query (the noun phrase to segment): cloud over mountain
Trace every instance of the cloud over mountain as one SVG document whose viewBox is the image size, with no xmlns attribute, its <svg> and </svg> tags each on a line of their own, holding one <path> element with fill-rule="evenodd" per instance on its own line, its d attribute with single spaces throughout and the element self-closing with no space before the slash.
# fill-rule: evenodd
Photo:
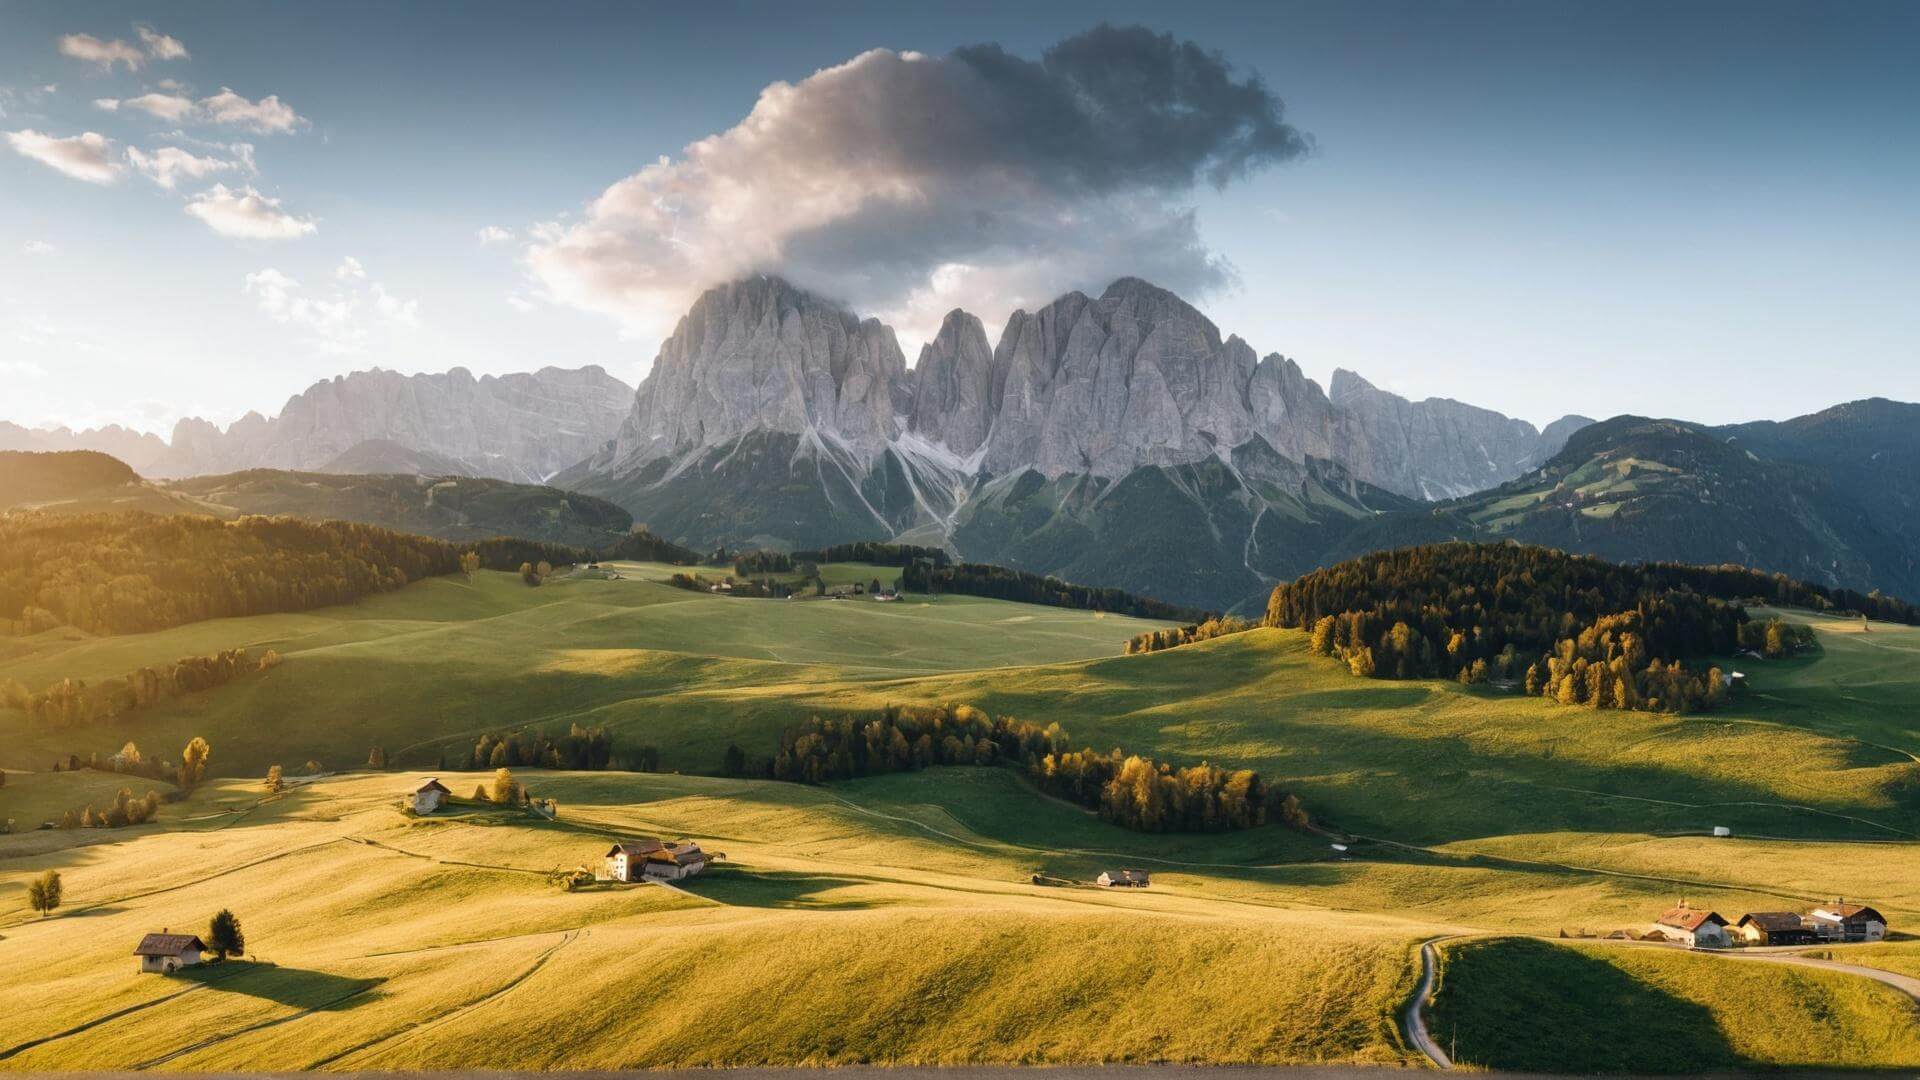
<svg viewBox="0 0 1920 1080">
<path fill-rule="evenodd" d="M 1096 287 L 1124 272 L 1141 274 L 1188 293 L 1202 293 L 1228 282 L 1232 271 L 1205 247 L 1182 197 L 1204 182 L 1218 186 L 1308 152 L 1309 140 L 1283 120 L 1283 105 L 1256 76 L 1239 78 L 1222 55 L 1145 29 L 1101 26 L 1051 46 L 1037 61 L 1011 55 L 995 44 L 968 46 L 942 57 L 875 49 L 795 83 L 772 83 L 738 126 L 688 145 L 678 159 L 663 158 L 608 188 L 575 224 L 548 228 L 530 249 L 529 264 L 556 300 L 618 316 L 635 327 L 658 332 L 710 283 L 758 271 L 772 271 L 894 321 L 911 338 L 958 302 L 989 311 L 1048 299 L 1064 286 Z"/>
</svg>

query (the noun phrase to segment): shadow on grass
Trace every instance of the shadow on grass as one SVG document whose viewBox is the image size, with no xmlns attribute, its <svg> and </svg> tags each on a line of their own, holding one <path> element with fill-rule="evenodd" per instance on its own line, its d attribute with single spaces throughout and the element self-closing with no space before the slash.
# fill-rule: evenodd
<svg viewBox="0 0 1920 1080">
<path fill-rule="evenodd" d="M 296 1008 L 323 1011 L 354 1007 L 363 1001 L 365 992 L 383 983 L 385 978 L 353 978 L 314 970 L 288 967 L 253 961 L 230 959 L 184 968 L 170 977 L 181 981 L 200 982 L 222 992 L 248 995 Z"/>
<path fill-rule="evenodd" d="M 822 895 L 836 889 L 867 884 L 862 878 L 788 871 L 756 870 L 734 865 L 689 884 L 689 890 L 709 899 L 732 906 L 764 908 L 816 910 L 860 910 L 881 906 L 882 902 L 871 898 L 835 898 Z"/>
<path fill-rule="evenodd" d="M 1494 1069 L 1592 1073 L 1689 1073 L 1748 1065 L 1726 1040 L 1709 1009 L 1639 980 L 1616 966 L 1573 949 L 1521 937 L 1464 941 L 1449 948 L 1429 1019 L 1429 1030 L 1442 1047 L 1453 1049 L 1458 1063 Z"/>
</svg>

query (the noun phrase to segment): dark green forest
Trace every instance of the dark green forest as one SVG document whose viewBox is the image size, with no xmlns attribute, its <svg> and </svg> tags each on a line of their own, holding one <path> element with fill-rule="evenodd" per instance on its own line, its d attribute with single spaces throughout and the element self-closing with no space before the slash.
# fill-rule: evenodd
<svg viewBox="0 0 1920 1080">
<path fill-rule="evenodd" d="M 1751 624 L 1744 605 L 1764 602 L 1832 611 L 1855 610 L 1883 620 L 1914 622 L 1916 610 L 1905 602 L 1820 587 L 1738 567 L 1701 567 L 1661 563 L 1619 565 L 1545 548 L 1508 544 L 1450 543 L 1375 553 L 1305 575 L 1273 590 L 1264 624 L 1310 630 L 1312 651 L 1345 660 L 1355 675 L 1386 678 L 1456 678 L 1463 682 L 1523 681 L 1526 690 L 1570 705 L 1676 712 L 1712 707 L 1724 700 L 1728 686 L 1717 668 L 1687 666 L 1686 661 L 1749 649 L 1770 657 L 1812 646 L 1810 637 L 1785 626 Z"/>
<path fill-rule="evenodd" d="M 903 567 L 901 591 L 933 594 L 951 593 L 1076 609 L 1193 623 L 1211 618 L 1211 614 L 1139 596 L 1119 589 L 1075 585 L 1053 578 L 991 565 L 968 563 L 941 566 L 912 560 Z"/>
<path fill-rule="evenodd" d="M 1213 832 L 1252 828 L 1272 821 L 1303 828 L 1308 820 L 1296 797 L 1268 786 L 1254 770 L 1226 770 L 1207 763 L 1178 767 L 1116 750 L 1103 754 L 1089 749 L 1069 750 L 1066 734 L 1057 723 L 1044 727 L 962 705 L 924 708 L 890 707 L 873 716 L 815 717 L 783 733 L 775 755 L 752 763 L 738 747 L 729 747 L 722 772 L 813 784 L 941 766 L 1007 766 L 1020 768 L 1041 791 L 1082 804 L 1116 825 L 1142 832 Z"/>
</svg>

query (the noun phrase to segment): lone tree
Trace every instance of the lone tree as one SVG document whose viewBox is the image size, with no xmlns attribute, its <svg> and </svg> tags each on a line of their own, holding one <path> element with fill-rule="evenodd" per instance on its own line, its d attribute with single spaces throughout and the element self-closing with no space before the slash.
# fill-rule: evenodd
<svg viewBox="0 0 1920 1080">
<path fill-rule="evenodd" d="M 520 787 L 510 769 L 502 767 L 496 770 L 492 785 L 492 801 L 501 804 L 507 804 L 515 801 Z"/>
<path fill-rule="evenodd" d="M 385 769 L 387 764 L 387 756 L 384 747 L 374 746 L 370 751 L 367 764 L 370 768 L 379 769 Z"/>
<path fill-rule="evenodd" d="M 28 899 L 30 907 L 44 917 L 61 904 L 63 895 L 63 886 L 61 876 L 58 872 L 50 870 L 28 884 Z"/>
<path fill-rule="evenodd" d="M 265 787 L 267 791 L 276 793 L 282 791 L 284 787 L 282 769 L 281 765 L 276 764 L 269 767 L 265 780 Z"/>
<path fill-rule="evenodd" d="M 241 955 L 245 953 L 245 939 L 239 920 L 228 909 L 222 909 L 211 919 L 206 945 L 224 960 L 230 956 Z"/>
<path fill-rule="evenodd" d="M 205 775 L 207 759 L 210 755 L 210 747 L 204 738 L 195 736 L 182 751 L 182 762 L 180 770 L 181 784 L 182 788 L 190 788 L 196 785 Z"/>
</svg>

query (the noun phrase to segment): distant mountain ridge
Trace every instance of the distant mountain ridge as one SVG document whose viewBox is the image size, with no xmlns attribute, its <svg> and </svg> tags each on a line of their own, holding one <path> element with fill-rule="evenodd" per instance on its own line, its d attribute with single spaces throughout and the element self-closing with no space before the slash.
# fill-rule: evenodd
<svg viewBox="0 0 1920 1080">
<path fill-rule="evenodd" d="M 251 412 L 225 429 L 192 417 L 177 422 L 170 441 L 116 427 L 80 432 L 34 430 L 0 422 L 0 449 L 47 451 L 88 449 L 113 454 L 147 477 L 179 477 L 217 474 L 253 468 L 452 474 L 539 483 L 597 449 L 617 432 L 631 405 L 632 389 L 597 366 L 475 377 L 465 368 L 412 376 L 374 368 L 320 381 L 290 399 L 275 418 Z"/>
<path fill-rule="evenodd" d="M 1179 603 L 1216 604 L 1313 566 L 1299 529 L 1355 520 L 1418 498 L 1463 494 L 1510 479 L 1546 460 L 1585 419 L 1569 417 L 1542 433 L 1526 423 L 1449 400 L 1409 402 L 1343 372 L 1333 398 L 1278 353 L 1262 358 L 1178 297 L 1137 278 L 1121 278 L 1097 298 L 1072 292 L 1035 312 L 1014 312 L 994 346 L 978 317 L 953 311 L 910 370 L 890 328 L 772 276 L 719 285 L 701 297 L 665 343 L 616 438 L 553 482 L 618 501 L 651 527 L 693 545 L 808 547 L 862 537 L 946 545 L 964 557 L 1036 572 L 1101 572 L 1099 563 L 1135 559 L 1177 580 L 1159 587 Z M 1213 556 L 1171 567 L 1145 548 L 1175 541 L 1180 522 L 1204 522 Z"/>
</svg>

